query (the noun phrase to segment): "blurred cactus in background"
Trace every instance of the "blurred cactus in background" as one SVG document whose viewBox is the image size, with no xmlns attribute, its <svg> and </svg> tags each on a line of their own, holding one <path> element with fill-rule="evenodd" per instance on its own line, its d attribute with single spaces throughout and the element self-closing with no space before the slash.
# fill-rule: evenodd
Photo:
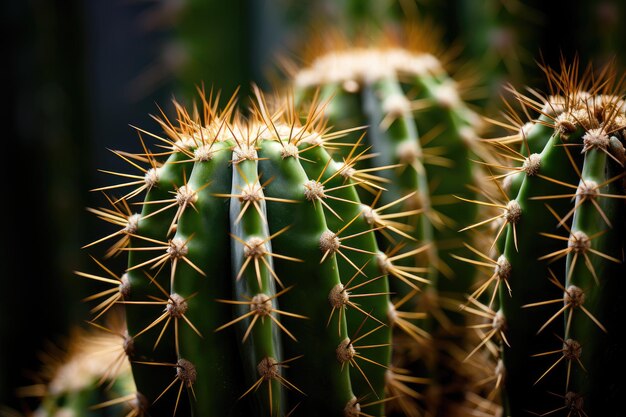
<svg viewBox="0 0 626 417">
<path fill-rule="evenodd" d="M 53 416 L 83 416 L 87 417 L 127 415 L 135 407 L 135 399 L 127 394 L 135 392 L 130 366 L 124 351 L 123 322 L 116 313 L 116 320 L 107 319 L 109 327 L 96 326 L 87 330 L 75 327 L 69 331 L 67 339 L 57 346 L 48 346 L 42 356 L 42 369 L 39 374 L 37 384 L 21 387 L 18 392 L 20 396 L 41 398 L 41 402 L 31 415 L 36 417 Z"/>
<path fill-rule="evenodd" d="M 444 415 L 464 401 L 464 393 L 470 390 L 472 373 L 461 362 L 468 345 L 466 323 L 458 308 L 473 283 L 474 269 L 454 258 L 467 250 L 463 243 L 476 245 L 470 232 L 460 233 L 461 225 L 475 221 L 476 211 L 456 204 L 458 198 L 473 199 L 480 180 L 480 166 L 471 162 L 481 151 L 477 133 L 482 123 L 479 118 L 462 100 L 464 83 L 452 79 L 444 68 L 445 52 L 440 49 L 435 28 L 423 23 L 407 29 L 392 28 L 385 34 L 372 28 L 353 40 L 327 29 L 314 46 L 309 45 L 311 57 L 303 69 L 290 69 L 299 99 L 304 101 L 319 94 L 329 102 L 325 109 L 330 125 L 337 129 L 348 129 L 355 126 L 367 126 L 367 132 L 354 131 L 343 141 L 373 151 L 372 156 L 357 162 L 351 160 L 354 152 L 347 146 L 332 152 L 355 170 L 354 178 L 368 181 L 368 176 L 377 175 L 384 179 L 385 193 L 371 187 L 361 187 L 362 200 L 373 208 L 380 221 L 394 218 L 395 232 L 393 238 L 380 243 L 386 256 L 397 263 L 399 269 L 391 272 L 399 277 L 392 285 L 393 299 L 409 308 L 420 320 L 423 334 L 420 338 L 407 341 L 399 334 L 395 349 L 409 352 L 398 359 L 403 365 L 410 364 L 430 379 L 422 406 L 434 415 Z M 446 175 L 450 170 L 457 172 L 454 177 Z M 412 256 L 401 256 L 400 249 Z"/>
</svg>

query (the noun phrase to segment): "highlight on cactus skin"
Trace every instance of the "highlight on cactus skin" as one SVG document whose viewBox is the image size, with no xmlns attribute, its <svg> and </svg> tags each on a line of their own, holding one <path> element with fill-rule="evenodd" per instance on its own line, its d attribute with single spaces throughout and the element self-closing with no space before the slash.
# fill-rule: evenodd
<svg viewBox="0 0 626 417">
<path fill-rule="evenodd" d="M 482 121 L 461 98 L 467 85 L 453 79 L 445 69 L 446 54 L 436 48 L 436 30 L 427 24 L 422 27 L 408 27 L 404 33 L 391 31 L 351 39 L 333 30 L 321 30 L 326 35 L 310 46 L 303 65 L 286 62 L 284 66 L 294 85 L 298 102 L 304 102 L 319 95 L 329 103 L 324 109 L 331 127 L 337 130 L 366 125 L 367 132 L 353 131 L 342 140 L 347 144 L 330 151 L 334 157 L 350 167 L 349 176 L 365 184 L 358 192 L 362 200 L 373 209 L 373 223 L 379 218 L 393 220 L 393 228 L 387 227 L 388 239 L 378 239 L 386 257 L 395 260 L 398 266 L 391 274 L 399 275 L 400 280 L 392 284 L 393 299 L 421 319 L 431 335 L 416 335 L 407 343 L 397 338 L 396 349 L 409 351 L 404 360 L 432 380 L 419 402 L 432 415 L 447 415 L 454 408 L 467 404 L 467 393 L 475 393 L 474 382 L 483 378 L 477 366 L 467 366 L 461 362 L 473 342 L 466 339 L 475 335 L 466 329 L 467 321 L 458 308 L 474 281 L 475 269 L 458 258 L 472 253 L 465 245 L 481 247 L 473 230 L 458 231 L 465 225 L 474 222 L 479 208 L 460 204 L 458 198 L 476 199 L 482 167 L 472 162 L 479 154 L 485 157 L 478 136 Z M 355 162 L 354 144 L 360 149 L 371 150 L 371 155 Z M 367 182 L 376 177 L 385 191 Z M 407 256 L 396 256 L 400 247 Z M 409 346 L 415 343 L 421 345 L 418 350 Z"/>
<path fill-rule="evenodd" d="M 148 415 L 247 415 L 272 416 L 298 415 L 381 416 L 388 410 L 411 410 L 407 398 L 418 397 L 417 386 L 427 381 L 398 366 L 391 347 L 394 328 L 404 331 L 414 339 L 429 337 L 415 324 L 419 314 L 401 311 L 402 303 L 392 303 L 390 283 L 398 279 L 417 287 L 423 281 L 410 269 L 394 263 L 419 251 L 400 248 L 386 255 L 379 248 L 379 240 L 409 230 L 384 215 L 385 208 L 402 203 L 404 198 L 375 209 L 361 202 L 356 188 L 383 189 L 377 175 L 357 174 L 350 164 L 333 160 L 326 150 L 346 145 L 341 138 L 351 131 L 330 131 L 323 116 L 324 103 L 316 99 L 302 112 L 290 95 L 265 97 L 258 89 L 246 115 L 237 108 L 236 95 L 220 110 L 217 98 L 200 91 L 201 104 L 188 110 L 175 101 L 176 119 L 156 118 L 165 134 L 156 134 L 137 127 L 144 152 L 137 154 L 114 151 L 134 172 L 106 172 L 123 181 L 97 190 L 106 194 L 106 206 L 88 210 L 116 228 L 114 232 L 85 246 L 90 251 L 104 246 L 103 259 L 93 258 L 102 274 L 77 272 L 83 278 L 97 281 L 108 287 L 86 299 L 97 321 L 116 305 L 123 305 L 127 323 L 126 350 L 139 397 Z M 108 258 L 128 255 L 128 268 L 120 274 L 107 267 Z M 349 145 L 352 164 L 371 156 L 357 145 Z M 144 138 L 156 140 L 157 152 L 150 151 Z M 407 217 L 415 214 L 411 211 L 399 215 Z"/>
<path fill-rule="evenodd" d="M 520 117 L 508 104 L 508 123 L 500 123 L 515 132 L 510 136 L 488 140 L 501 162 L 489 165 L 499 186 L 497 195 L 488 195 L 474 203 L 490 206 L 499 214 L 476 224 L 485 227 L 490 222 L 497 231 L 492 240 L 493 251 L 476 253 L 467 261 L 487 270 L 481 287 L 469 297 L 466 309 L 484 320 L 475 329 L 483 335 L 483 341 L 472 351 L 473 355 L 488 354 L 500 359 L 497 380 L 503 395 L 505 414 L 513 417 L 521 415 L 615 416 L 623 414 L 624 349 L 619 334 L 623 324 L 626 235 L 626 152 L 626 107 L 623 79 L 610 65 L 596 71 L 590 66 L 582 70 L 577 60 L 570 65 L 562 62 L 560 70 L 543 67 L 550 89 L 549 95 L 532 90 L 527 94 L 512 90 L 522 110 Z"/>
</svg>

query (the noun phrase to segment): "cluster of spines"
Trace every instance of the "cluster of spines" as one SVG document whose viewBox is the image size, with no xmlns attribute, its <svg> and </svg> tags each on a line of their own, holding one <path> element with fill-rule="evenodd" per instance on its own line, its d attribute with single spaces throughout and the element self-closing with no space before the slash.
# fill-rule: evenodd
<svg viewBox="0 0 626 417">
<path fill-rule="evenodd" d="M 356 186 L 381 188 L 376 176 L 352 167 L 366 154 L 356 148 L 349 159 L 336 163 L 326 151 L 345 133 L 327 133 L 319 106 L 313 104 L 303 123 L 291 101 L 269 105 L 259 91 L 247 118 L 236 111 L 234 99 L 219 113 L 215 101 L 203 101 L 204 115 L 176 104 L 176 125 L 165 118 L 158 119 L 167 136 L 163 137 L 138 129 L 141 135 L 153 136 L 165 150 L 159 156 L 147 150 L 138 155 L 115 152 L 141 174 L 108 173 L 131 180 L 98 189 L 105 192 L 125 188 L 130 190 L 121 198 L 106 197 L 110 207 L 90 211 L 120 229 L 87 247 L 115 239 L 104 257 L 128 252 L 128 268 L 121 277 L 114 274 L 98 261 L 107 276 L 83 273 L 78 275 L 114 285 L 88 299 L 104 299 L 92 310 L 97 319 L 115 304 L 124 304 L 129 329 L 124 345 L 132 364 L 136 384 L 152 415 L 170 415 L 185 405 L 182 399 L 187 391 L 194 412 L 258 410 L 259 415 L 314 414 L 322 410 L 334 415 L 382 415 L 388 400 L 402 405 L 405 397 L 418 395 L 409 385 L 424 381 L 391 366 L 391 328 L 402 328 L 415 339 L 427 337 L 413 322 L 416 314 L 397 311 L 401 303 L 391 304 L 388 274 L 409 282 L 420 280 L 411 270 L 393 264 L 413 252 L 386 254 L 378 250 L 375 232 L 383 236 L 400 232 L 385 215 L 359 202 Z M 141 205 L 141 213 L 133 213 L 131 207 Z"/>
<path fill-rule="evenodd" d="M 623 310 L 619 307 L 623 289 L 625 241 L 624 237 L 625 189 L 624 152 L 626 117 L 621 80 L 607 67 L 597 75 L 589 68 L 580 75 L 578 64 L 563 64 L 560 71 L 544 68 L 553 94 L 544 96 L 532 90 L 529 96 L 513 91 L 525 112 L 539 115 L 527 124 L 511 112 L 508 118 L 517 134 L 499 139 L 489 139 L 504 162 L 492 165 L 491 170 L 505 172 L 492 177 L 499 182 L 499 195 L 477 203 L 500 210 L 492 219 L 495 231 L 491 253 L 474 252 L 479 256 L 465 261 L 493 269 L 487 278 L 470 297 L 468 309 L 488 321 L 478 327 L 485 337 L 472 353 L 476 353 L 484 346 L 503 360 L 499 387 L 504 387 L 507 410 L 512 417 L 528 411 L 540 414 L 561 412 L 569 416 L 606 415 L 617 403 L 621 377 L 613 370 L 623 360 L 615 326 Z"/>
</svg>

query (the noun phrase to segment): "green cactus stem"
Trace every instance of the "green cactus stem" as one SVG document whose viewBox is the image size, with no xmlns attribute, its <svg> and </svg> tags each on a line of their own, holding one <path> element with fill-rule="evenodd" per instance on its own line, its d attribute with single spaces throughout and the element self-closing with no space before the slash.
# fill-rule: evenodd
<svg viewBox="0 0 626 417">
<path fill-rule="evenodd" d="M 136 392 L 128 359 L 125 352 L 124 324 L 117 313 L 108 316 L 108 327 L 97 325 L 91 329 L 73 328 L 63 345 L 47 349 L 43 355 L 43 361 L 38 377 L 42 382 L 41 384 L 23 387 L 18 390 L 18 395 L 26 397 L 31 396 L 41 397 L 38 407 L 33 411 L 32 416 L 60 417 L 65 416 L 90 417 L 109 417 L 132 414 L 135 410 L 140 410 L 142 405 L 136 396 Z"/>
<path fill-rule="evenodd" d="M 401 42 L 381 34 L 378 40 L 349 41 L 340 34 L 331 33 L 316 46 L 311 46 L 311 56 L 306 67 L 291 71 L 297 100 L 303 103 L 320 97 L 329 101 L 325 109 L 330 125 L 337 130 L 353 129 L 359 126 L 367 127 L 366 131 L 353 130 L 343 141 L 370 150 L 373 154 L 358 163 L 351 161 L 354 149 L 350 146 L 338 147 L 331 155 L 352 167 L 352 178 L 363 183 L 359 190 L 360 199 L 375 211 L 385 209 L 386 216 L 379 216 L 393 226 L 379 235 L 378 242 L 386 257 L 396 260 L 398 280 L 390 281 L 395 301 L 414 311 L 429 313 L 425 326 L 433 332 L 434 342 L 415 336 L 414 341 L 422 344 L 420 362 L 427 356 L 434 386 L 442 387 L 460 375 L 463 367 L 451 365 L 465 347 L 466 323 L 458 308 L 474 282 L 474 267 L 454 257 L 469 252 L 463 243 L 473 241 L 471 229 L 459 234 L 459 229 L 475 220 L 478 208 L 459 208 L 458 199 L 476 199 L 475 178 L 480 169 L 470 161 L 481 152 L 477 134 L 478 118 L 462 101 L 457 86 L 432 52 L 432 34 L 426 34 L 428 29 L 409 29 L 405 35 L 412 42 L 408 48 Z M 426 401 L 434 413 L 445 413 L 447 400 Z M 377 176 L 384 192 L 367 182 L 373 175 Z M 394 256 L 400 248 L 406 256 Z M 457 392 L 462 401 L 464 387 Z"/>
<path fill-rule="evenodd" d="M 516 416 L 528 413 L 563 413 L 571 415 L 617 415 L 621 413 L 620 399 L 625 388 L 618 368 L 624 365 L 623 348 L 618 340 L 619 321 L 623 314 L 625 264 L 624 213 L 626 194 L 624 186 L 624 153 L 626 114 L 622 87 L 609 67 L 605 67 L 599 76 L 592 76 L 591 66 L 579 77 L 577 62 L 570 66 L 563 63 L 560 71 L 544 68 L 553 90 L 541 100 L 516 93 L 517 97 L 528 113 L 538 113 L 540 126 L 534 126 L 518 152 L 510 144 L 497 146 L 498 152 L 506 159 L 522 159 L 522 164 L 508 168 L 513 178 L 502 190 L 501 218 L 506 221 L 499 227 L 506 236 L 501 258 L 508 262 L 506 284 L 498 287 L 499 299 L 490 307 L 474 299 L 470 301 L 487 316 L 501 318 L 485 325 L 485 337 L 480 347 L 488 346 L 492 352 L 500 351 L 504 366 L 502 383 L 507 415 Z"/>
<path fill-rule="evenodd" d="M 92 310 L 98 316 L 113 303 L 124 303 L 129 337 L 134 343 L 130 359 L 138 393 L 147 400 L 150 415 L 215 415 L 326 415 L 331 416 L 384 415 L 386 403 L 402 392 L 417 395 L 410 386 L 417 380 L 392 366 L 392 328 L 407 328 L 405 315 L 391 304 L 388 271 L 394 269 L 391 259 L 383 266 L 376 233 L 386 226 L 372 222 L 372 208 L 360 202 L 357 187 L 365 182 L 350 175 L 351 164 L 333 160 L 327 151 L 341 141 L 346 132 L 328 133 L 319 102 L 311 105 L 303 122 L 292 98 L 267 100 L 258 89 L 247 116 L 236 110 L 234 97 L 221 112 L 213 99 L 203 98 L 203 108 L 189 111 L 177 104 L 177 124 L 161 118 L 164 137 L 141 130 L 166 150 L 158 155 L 147 150 L 141 156 L 116 153 L 143 174 L 110 173 L 133 180 L 101 190 L 131 189 L 121 199 L 107 198 L 111 208 L 91 209 L 98 217 L 123 228 L 88 247 L 116 238 L 106 255 L 128 254 L 128 268 L 124 275 L 104 279 L 119 290 Z M 353 147 L 353 164 L 369 156 L 357 147 Z M 78 273 L 85 277 L 103 281 L 100 276 Z M 369 184 L 380 189 L 378 182 L 370 177 Z M 137 204 L 142 212 L 130 214 Z"/>
</svg>

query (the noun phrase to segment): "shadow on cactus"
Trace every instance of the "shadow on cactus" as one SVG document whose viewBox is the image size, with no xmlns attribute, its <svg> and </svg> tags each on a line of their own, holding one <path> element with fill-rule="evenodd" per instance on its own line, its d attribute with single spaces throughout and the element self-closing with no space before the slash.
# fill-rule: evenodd
<svg viewBox="0 0 626 417">
<path fill-rule="evenodd" d="M 475 202 L 501 211 L 479 225 L 493 222 L 498 231 L 492 245 L 497 252 L 477 253 L 479 259 L 467 260 L 491 271 L 482 286 L 470 297 L 467 309 L 486 321 L 477 328 L 483 335 L 483 342 L 471 353 L 476 354 L 484 347 L 501 361 L 494 376 L 503 392 L 506 415 L 618 416 L 623 414 L 622 400 L 625 387 L 623 375 L 625 352 L 619 335 L 624 316 L 626 229 L 626 173 L 625 169 L 626 107 L 622 77 L 609 65 L 596 72 L 591 66 L 581 70 L 577 60 L 570 65 L 562 63 L 560 71 L 543 67 L 550 89 L 549 95 L 532 90 L 526 95 L 513 90 L 523 115 L 516 114 L 510 104 L 507 125 L 515 133 L 505 138 L 488 139 L 501 162 L 491 165 L 500 193 Z"/>
</svg>

